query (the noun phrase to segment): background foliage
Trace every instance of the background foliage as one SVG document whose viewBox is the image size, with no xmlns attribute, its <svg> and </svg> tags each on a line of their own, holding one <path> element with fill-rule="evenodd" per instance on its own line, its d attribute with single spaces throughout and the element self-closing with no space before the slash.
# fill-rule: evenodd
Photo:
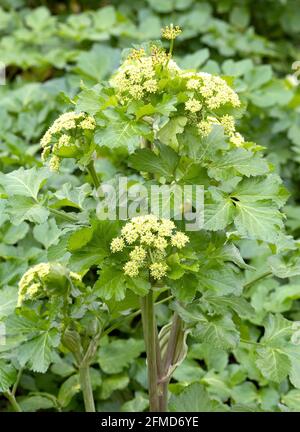
<svg viewBox="0 0 300 432">
<path fill-rule="evenodd" d="M 0 59 L 7 67 L 7 84 L 0 87 L 0 171 L 7 174 L 19 168 L 33 169 L 31 178 L 24 178 L 24 184 L 31 187 L 29 194 L 12 180 L 9 186 L 12 194 L 25 196 L 22 205 L 14 208 L 14 221 L 0 212 L 0 320 L 9 315 L 15 304 L 17 282 L 29 266 L 41 261 L 55 258 L 63 246 L 60 239 L 62 229 L 52 217 L 47 221 L 39 202 L 33 208 L 27 201 L 36 198 L 45 178 L 41 170 L 37 175 L 34 168 L 41 166 L 39 141 L 44 132 L 63 109 L 66 95 L 73 99 L 82 85 L 89 87 L 108 77 L 118 66 L 123 48 L 160 37 L 160 28 L 173 21 L 184 29 L 177 42 L 176 59 L 180 66 L 234 77 L 234 86 L 246 108 L 239 127 L 246 139 L 264 146 L 266 156 L 283 179 L 291 195 L 286 208 L 288 232 L 298 239 L 300 227 L 299 181 L 300 174 L 300 89 L 292 70 L 293 62 L 300 59 L 300 0 L 265 0 L 260 2 L 231 0 L 216 1 L 184 0 L 78 1 L 44 1 L 2 0 L 0 12 Z M 241 246 L 243 258 L 256 268 L 256 272 L 244 271 L 249 280 L 269 272 L 275 275 L 248 287 L 247 294 L 256 312 L 250 323 L 253 334 L 259 334 L 261 321 L 269 319 L 265 341 L 270 347 L 261 353 L 261 363 L 253 361 L 253 347 L 246 345 L 236 349 L 230 356 L 221 348 L 212 351 L 209 343 L 196 343 L 191 337 L 188 341 L 190 348 L 188 357 L 176 371 L 170 388 L 174 395 L 170 409 L 215 410 L 228 409 L 228 404 L 235 410 L 300 410 L 299 370 L 300 354 L 291 353 L 296 369 L 291 383 L 285 376 L 287 359 L 274 358 L 273 351 L 285 343 L 277 335 L 285 325 L 270 314 L 283 313 L 289 320 L 300 321 L 300 273 L 298 256 L 272 259 L 267 247 L 247 243 L 247 247 Z M 103 339 L 98 359 L 91 372 L 98 411 L 118 410 L 131 411 L 147 409 L 144 351 L 140 326 L 133 320 L 123 323 L 119 329 Z M 24 410 L 31 411 L 42 409 L 77 411 L 83 409 L 79 388 L 78 378 L 67 355 L 57 359 L 45 375 L 43 365 L 37 365 L 36 372 L 26 370 L 21 376 L 17 399 Z M 47 183 L 50 190 L 61 189 L 55 194 L 60 207 L 84 208 L 87 191 L 76 189 L 80 184 L 78 171 L 71 173 L 67 166 L 61 175 Z M 15 379 L 14 367 L 8 368 L 4 356 L 0 360 L 0 390 L 5 390 Z M 119 169 L 120 161 L 98 160 L 97 170 L 104 181 Z M 187 384 L 192 384 L 195 395 L 192 408 L 184 392 L 175 397 Z M 159 322 L 162 326 L 168 318 L 168 309 L 159 305 Z M 281 367 L 270 370 L 269 363 L 281 360 Z M 89 257 L 77 255 L 77 266 Z M 5 398 L 0 401 L 2 410 L 9 409 Z M 33 229 L 32 221 L 44 223 Z M 5 194 L 3 183 L 0 193 Z"/>
</svg>

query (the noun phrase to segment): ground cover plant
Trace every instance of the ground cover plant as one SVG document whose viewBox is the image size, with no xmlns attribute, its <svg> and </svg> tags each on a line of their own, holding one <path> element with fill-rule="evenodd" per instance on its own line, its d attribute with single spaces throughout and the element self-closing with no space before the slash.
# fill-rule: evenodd
<svg viewBox="0 0 300 432">
<path fill-rule="evenodd" d="M 1 411 L 300 411 L 299 264 L 299 88 L 296 74 L 299 57 L 299 9 L 297 1 L 276 2 L 200 1 L 195 0 L 111 2 L 95 6 L 94 2 L 0 2 L 0 59 L 6 66 L 6 84 L 0 87 L 0 210 L 0 390 Z M 187 220 L 176 220 L 179 213 L 187 214 L 198 205 L 193 191 L 183 209 L 171 200 L 171 216 L 162 199 L 155 202 L 163 215 L 155 216 L 141 194 L 159 186 L 181 187 L 188 185 L 204 186 L 204 226 L 191 232 Z M 142 210 L 141 216 L 121 218 L 122 196 L 118 196 L 115 218 L 103 219 L 108 203 L 104 187 L 116 188 L 125 177 L 128 187 L 141 197 L 137 207 Z"/>
</svg>

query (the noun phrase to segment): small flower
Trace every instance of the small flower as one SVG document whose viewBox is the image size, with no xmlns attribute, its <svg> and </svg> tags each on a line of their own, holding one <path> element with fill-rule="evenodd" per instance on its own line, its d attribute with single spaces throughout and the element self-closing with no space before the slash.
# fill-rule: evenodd
<svg viewBox="0 0 300 432">
<path fill-rule="evenodd" d="M 143 247 L 139 246 L 136 246 L 133 251 L 130 252 L 130 256 L 131 260 L 139 262 L 143 262 L 145 259 L 147 255 L 146 251 Z"/>
<path fill-rule="evenodd" d="M 154 93 L 158 90 L 157 81 L 153 79 L 152 79 L 144 82 L 143 86 L 146 91 L 150 93 Z"/>
<path fill-rule="evenodd" d="M 240 133 L 237 133 L 233 134 L 230 138 L 230 142 L 235 145 L 235 146 L 240 147 L 244 144 L 245 141 L 243 136 Z"/>
<path fill-rule="evenodd" d="M 172 246 L 179 248 L 177 249 L 182 249 L 189 241 L 189 239 L 187 235 L 181 232 L 178 232 L 172 236 L 171 241 Z"/>
<path fill-rule="evenodd" d="M 139 60 L 143 57 L 145 56 L 145 50 L 142 48 L 138 49 L 132 49 L 128 57 L 128 59 L 133 60 Z"/>
<path fill-rule="evenodd" d="M 61 136 L 58 141 L 58 147 L 67 146 L 70 142 L 70 136 L 65 134 L 61 135 Z"/>
<path fill-rule="evenodd" d="M 141 85 L 137 84 L 133 85 L 132 85 L 129 90 L 130 95 L 135 99 L 141 99 L 143 96 L 144 95 L 143 88 Z"/>
<path fill-rule="evenodd" d="M 124 265 L 123 269 L 125 274 L 131 277 L 137 277 L 139 273 L 139 266 L 137 262 L 135 261 L 129 261 Z"/>
<path fill-rule="evenodd" d="M 167 240 L 163 237 L 159 236 L 157 237 L 156 237 L 153 243 L 155 248 L 156 248 L 161 251 L 163 251 L 167 248 L 168 244 Z"/>
<path fill-rule="evenodd" d="M 58 156 L 54 155 L 53 154 L 49 162 L 49 166 L 50 170 L 54 172 L 58 172 L 59 171 L 60 163 L 60 158 Z"/>
<path fill-rule="evenodd" d="M 138 236 L 138 233 L 135 228 L 134 225 L 129 223 L 130 224 L 125 225 L 125 227 L 123 227 L 121 233 L 124 238 L 129 245 L 133 243 L 137 240 Z"/>
<path fill-rule="evenodd" d="M 114 253 L 122 251 L 125 246 L 125 243 L 123 239 L 118 237 L 112 240 L 110 247 L 111 251 Z"/>
<path fill-rule="evenodd" d="M 225 133 L 229 134 L 227 135 L 232 135 L 235 131 L 235 122 L 233 117 L 229 115 L 225 114 L 227 115 L 222 116 L 220 120 L 220 122 L 224 129 Z"/>
<path fill-rule="evenodd" d="M 162 219 L 161 223 L 158 229 L 158 235 L 161 236 L 167 236 L 167 237 L 172 235 L 172 230 L 176 229 L 175 228 L 175 226 L 174 222 L 168 219 Z"/>
<path fill-rule="evenodd" d="M 154 243 L 155 239 L 155 235 L 150 232 L 146 232 L 145 234 L 141 235 L 140 242 L 141 240 L 141 243 L 145 244 L 149 246 L 150 246 Z"/>
<path fill-rule="evenodd" d="M 194 113 L 195 113 L 201 110 L 202 106 L 202 104 L 197 100 L 193 98 L 191 98 L 185 102 L 185 109 Z"/>
<path fill-rule="evenodd" d="M 171 245 L 180 249 L 189 241 L 188 237 L 183 233 L 176 232 L 176 227 L 173 221 L 164 218 L 160 219 L 156 216 L 151 214 L 135 217 L 122 228 L 120 237 L 117 237 L 112 240 L 110 247 L 113 253 L 123 250 L 125 255 L 125 249 L 129 250 L 127 257 L 127 261 L 123 267 L 124 273 L 130 277 L 134 277 L 138 276 L 140 268 L 150 269 L 150 273 L 154 278 L 158 279 L 164 276 L 168 268 L 165 264 L 161 264 L 160 261 L 164 261 L 168 254 L 168 249 Z"/>
<path fill-rule="evenodd" d="M 188 90 L 195 90 L 199 88 L 200 83 L 198 79 L 192 78 L 188 80 L 186 86 Z"/>
<path fill-rule="evenodd" d="M 94 130 L 96 126 L 96 124 L 94 118 L 90 116 L 87 116 L 85 119 L 80 122 L 79 126 L 83 129 Z"/>
<path fill-rule="evenodd" d="M 200 135 L 203 137 L 205 137 L 209 135 L 212 129 L 212 124 L 206 120 L 201 120 L 197 125 L 198 130 Z"/>
<path fill-rule="evenodd" d="M 150 273 L 153 278 L 157 280 L 158 280 L 162 278 L 166 275 L 168 268 L 169 267 L 165 264 L 157 262 L 156 262 L 150 265 Z"/>
<path fill-rule="evenodd" d="M 162 33 L 162 37 L 168 40 L 173 40 L 183 32 L 179 26 L 175 26 L 175 28 L 172 23 L 170 26 L 168 26 L 164 27 L 161 31 Z"/>
</svg>

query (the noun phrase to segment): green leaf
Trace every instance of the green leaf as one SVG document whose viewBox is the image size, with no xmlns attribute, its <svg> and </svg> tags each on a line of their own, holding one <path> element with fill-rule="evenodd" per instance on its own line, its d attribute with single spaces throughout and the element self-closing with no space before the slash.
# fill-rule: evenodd
<svg viewBox="0 0 300 432">
<path fill-rule="evenodd" d="M 4 287 L 4 288 L 0 290 L 0 320 L 6 317 L 12 313 L 16 306 L 17 302 L 18 294 L 18 290 L 13 287 Z"/>
<path fill-rule="evenodd" d="M 114 114 L 110 113 L 107 126 L 104 128 L 99 128 L 97 129 L 94 137 L 96 144 L 107 147 L 111 149 L 118 148 L 122 147 L 127 149 L 129 152 L 133 152 L 139 146 L 140 142 L 140 136 L 143 136 L 147 134 L 149 129 L 148 125 L 143 122 L 138 122 L 131 120 L 127 118 L 123 118 L 115 113 Z"/>
<path fill-rule="evenodd" d="M 201 290 L 205 289 L 215 293 L 219 295 L 223 295 L 230 294 L 239 295 L 242 291 L 243 287 L 242 278 L 240 273 L 236 273 L 231 267 L 225 267 L 218 270 L 213 269 L 207 270 L 204 272 L 198 272 L 197 276 L 199 283 L 198 289 Z"/>
<path fill-rule="evenodd" d="M 135 169 L 140 171 L 144 171 L 162 176 L 169 177 L 173 177 L 179 158 L 176 152 L 167 146 L 159 145 L 160 155 L 155 154 L 154 152 L 149 149 L 140 149 L 130 156 L 129 161 L 129 165 Z"/>
<path fill-rule="evenodd" d="M 81 52 L 77 59 L 75 70 L 83 76 L 83 79 L 88 79 L 91 83 L 95 84 L 100 82 L 109 75 L 112 71 L 118 67 L 120 59 L 120 50 L 99 44 L 95 44 L 91 50 L 86 52 L 84 51 Z"/>
<path fill-rule="evenodd" d="M 29 227 L 27 223 L 24 222 L 19 225 L 13 226 L 13 225 L 8 228 L 5 233 L 3 237 L 3 241 L 7 244 L 12 245 L 16 243 L 25 237 L 29 230 Z"/>
<path fill-rule="evenodd" d="M 222 230 L 226 228 L 233 220 L 234 208 L 231 199 L 223 197 L 219 197 L 218 201 L 213 203 L 209 203 L 205 204 L 205 209 L 204 216 L 205 220 L 204 225 L 204 229 L 212 231 Z"/>
<path fill-rule="evenodd" d="M 53 359 L 53 348 L 56 348 L 58 346 L 60 338 L 57 330 L 53 329 L 40 334 L 29 341 L 22 344 L 18 350 L 17 356 L 21 366 L 25 366 L 27 364 L 30 369 L 35 372 L 45 373 Z"/>
<path fill-rule="evenodd" d="M 203 48 L 192 53 L 193 54 L 188 54 L 180 58 L 178 58 L 178 65 L 183 69 L 197 69 L 203 64 L 204 64 L 209 57 L 209 51 L 207 48 Z"/>
<path fill-rule="evenodd" d="M 71 234 L 68 240 L 68 250 L 72 252 L 82 249 L 82 247 L 86 245 L 92 239 L 93 235 L 93 229 L 90 227 L 84 227 L 76 231 Z"/>
<path fill-rule="evenodd" d="M 147 294 L 151 288 L 151 284 L 146 280 L 142 278 L 136 278 L 126 277 L 126 286 L 136 294 L 140 296 L 143 296 Z"/>
<path fill-rule="evenodd" d="M 0 185 L 2 185 L 8 195 L 20 195 L 24 197 L 30 197 L 34 199 L 32 200 L 37 200 L 38 194 L 45 181 L 50 175 L 49 171 L 46 169 L 39 169 L 33 168 L 26 170 L 23 168 L 19 168 L 19 169 L 10 173 L 6 174 L 0 174 Z"/>
<path fill-rule="evenodd" d="M 232 320 L 226 316 L 208 319 L 201 318 L 200 322 L 197 325 L 193 333 L 201 342 L 205 342 L 209 343 L 218 348 L 223 349 L 232 349 L 236 347 L 239 341 L 239 333 L 236 328 Z"/>
<path fill-rule="evenodd" d="M 187 122 L 187 118 L 183 116 L 178 116 L 170 119 L 167 124 L 160 129 L 157 135 L 159 140 L 164 144 L 169 145 L 175 150 L 177 150 L 178 146 L 178 142 L 177 137 L 178 134 L 182 134 L 184 130 L 184 128 Z"/>
<path fill-rule="evenodd" d="M 148 408 L 149 404 L 148 398 L 146 394 L 141 392 L 136 392 L 134 398 L 126 402 L 122 405 L 121 411 L 124 412 L 141 412 Z"/>
<path fill-rule="evenodd" d="M 72 253 L 69 264 L 71 268 L 76 271 L 82 271 L 89 268 L 93 265 L 102 263 L 105 258 L 110 254 L 110 246 L 111 240 L 119 234 L 119 223 L 114 221 L 104 220 L 100 221 L 94 221 L 92 224 L 92 236 L 90 241 L 86 242 L 90 235 L 89 228 L 80 229 L 78 234 L 74 233 L 71 237 L 72 241 L 68 244 L 71 247 Z M 80 240 L 80 231 L 82 233 L 82 237 Z"/>
<path fill-rule="evenodd" d="M 248 177 L 251 176 L 263 175 L 269 171 L 269 167 L 267 161 L 261 157 L 258 153 L 254 154 L 251 152 L 241 148 L 237 149 L 222 155 L 216 155 L 209 167 L 209 174 L 212 178 L 216 178 L 217 180 L 221 180 L 233 175 L 233 170 L 239 173 Z"/>
<path fill-rule="evenodd" d="M 261 202 L 252 202 L 248 203 L 241 201 L 235 203 L 236 205 L 236 215 L 234 219 L 234 222 L 238 232 L 243 236 L 250 239 L 257 239 L 272 243 L 276 243 L 277 238 L 281 228 L 283 228 L 282 215 L 278 210 L 276 205 L 269 201 Z"/>
<path fill-rule="evenodd" d="M 99 295 L 103 300 L 109 300 L 113 298 L 117 301 L 123 300 L 125 296 L 126 284 L 126 280 L 124 272 L 112 267 L 104 267 L 100 273 L 100 277 L 94 286 L 94 289 Z"/>
<path fill-rule="evenodd" d="M 281 401 L 286 405 L 292 410 L 299 412 L 300 402 L 300 390 L 296 389 L 291 389 L 287 394 L 283 395 Z"/>
<path fill-rule="evenodd" d="M 51 246 L 57 244 L 59 240 L 60 235 L 64 232 L 58 228 L 55 219 L 50 219 L 44 223 L 37 225 L 33 228 L 33 232 L 34 238 L 38 241 L 47 249 Z"/>
<path fill-rule="evenodd" d="M 80 392 L 81 388 L 78 374 L 76 374 L 71 376 L 65 381 L 64 381 L 59 390 L 57 398 L 60 405 L 64 408 L 68 406 L 72 399 L 76 394 Z"/>
<path fill-rule="evenodd" d="M 238 184 L 235 190 L 232 194 L 240 200 L 247 203 L 261 201 L 270 200 L 274 202 L 278 207 L 282 207 L 285 203 L 288 197 L 288 193 L 282 186 L 282 180 L 276 174 L 272 174 L 265 177 L 259 177 L 244 179 Z"/>
<path fill-rule="evenodd" d="M 291 367 L 291 363 L 287 355 L 279 349 L 271 347 L 256 348 L 258 349 L 256 351 L 258 355 L 256 362 L 257 367 L 259 368 L 264 377 L 272 381 L 280 383 L 287 376 L 289 372 Z"/>
<path fill-rule="evenodd" d="M 232 296 L 216 296 L 207 293 L 204 297 L 205 301 L 212 305 L 216 312 L 220 314 L 224 313 L 224 309 L 228 309 L 234 311 L 238 316 L 245 317 L 252 317 L 255 312 L 251 304 L 247 302 L 247 300 L 242 297 Z"/>
<path fill-rule="evenodd" d="M 123 373 L 125 374 L 120 374 L 109 376 L 104 379 L 101 387 L 100 396 L 101 399 L 108 399 L 115 390 L 121 390 L 127 387 L 129 382 L 129 378 L 127 374 Z"/>
<path fill-rule="evenodd" d="M 54 193 L 55 197 L 58 199 L 53 206 L 54 208 L 67 207 L 73 207 L 77 209 L 84 210 L 85 203 L 86 199 L 91 193 L 92 189 L 90 185 L 86 183 L 79 187 L 73 187 L 70 183 L 66 183 L 61 186 L 61 188 Z"/>
<path fill-rule="evenodd" d="M 35 223 L 40 224 L 46 222 L 49 215 L 49 211 L 40 204 L 38 203 L 32 198 L 25 196 L 15 195 L 9 199 L 7 208 L 9 213 L 10 219 L 13 224 L 17 225 L 21 224 L 25 220 Z"/>
<path fill-rule="evenodd" d="M 2 359 L 0 359 L 0 392 L 5 392 L 9 390 L 11 386 L 15 383 L 17 376 L 17 372 L 13 366 Z"/>
<path fill-rule="evenodd" d="M 53 399 L 49 397 L 44 396 L 41 394 L 36 394 L 38 395 L 27 396 L 19 401 L 18 401 L 21 408 L 24 412 L 36 412 L 36 411 L 49 409 L 55 407 L 55 403 Z"/>
<path fill-rule="evenodd" d="M 215 399 L 210 398 L 207 392 L 202 384 L 195 383 L 185 388 L 179 395 L 172 395 L 169 404 L 169 410 L 172 412 L 219 412 L 226 411 L 229 409 L 223 404 Z"/>
<path fill-rule="evenodd" d="M 100 347 L 98 354 L 98 360 L 101 368 L 105 373 L 110 374 L 114 374 L 122 372 L 124 368 L 127 368 L 135 359 L 139 357 L 144 350 L 144 341 L 130 338 L 122 341 L 121 339 L 114 340 L 108 344 Z"/>
</svg>

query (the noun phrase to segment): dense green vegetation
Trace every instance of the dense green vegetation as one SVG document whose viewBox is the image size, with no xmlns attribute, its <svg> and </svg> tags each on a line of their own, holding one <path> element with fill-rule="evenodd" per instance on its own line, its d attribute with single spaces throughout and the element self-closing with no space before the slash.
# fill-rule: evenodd
<svg viewBox="0 0 300 432">
<path fill-rule="evenodd" d="M 143 411 L 149 409 L 144 337 L 148 306 L 139 302 L 155 285 L 156 316 L 163 356 L 165 340 L 170 336 L 170 322 L 180 317 L 182 337 L 178 339 L 178 350 L 169 362 L 169 411 L 300 411 L 300 253 L 299 248 L 300 216 L 300 89 L 295 62 L 300 61 L 300 0 L 264 1 L 213 0 L 45 1 L 2 0 L 0 4 L 0 61 L 6 65 L 6 84 L 0 87 L 0 328 L 6 337 L 0 340 L 0 410 L 54 410 L 83 411 L 89 402 L 81 395 L 89 372 L 97 411 Z M 127 175 L 133 184 L 203 184 L 206 190 L 205 207 L 208 216 L 203 230 L 193 235 L 182 250 L 167 249 L 168 276 L 163 284 L 143 274 L 132 277 L 121 270 L 128 257 L 125 252 L 111 254 L 110 245 L 124 224 L 99 221 L 96 216 L 97 203 L 93 188 L 99 182 L 113 182 L 121 175 Z M 130 52 L 127 48 L 143 46 L 147 55 L 153 55 L 148 41 L 160 40 L 161 28 L 173 22 L 183 30 L 176 40 L 173 59 L 182 70 L 194 70 L 220 76 L 238 93 L 241 104 L 212 108 L 209 114 L 221 119 L 227 115 L 234 116 L 236 129 L 245 139 L 241 147 L 234 146 L 220 119 L 207 137 L 197 134 L 198 110 L 187 114 L 186 102 L 195 97 L 186 88 L 187 77 L 173 76 L 166 65 L 154 73 L 161 90 L 147 93 L 137 101 L 107 82 Z M 57 154 L 60 164 L 59 172 L 50 171 L 41 158 L 40 139 L 61 113 L 75 110 L 95 119 L 95 128 L 80 131 L 83 153 L 75 147 L 63 147 Z M 36 265 L 51 262 L 50 272 L 41 266 L 33 277 L 38 289 L 48 288 L 43 296 L 25 295 L 23 304 L 18 304 L 18 283 L 26 271 Z M 162 40 L 162 46 L 168 51 L 170 41 Z M 82 282 L 75 278 L 78 272 L 83 278 Z"/>
</svg>

